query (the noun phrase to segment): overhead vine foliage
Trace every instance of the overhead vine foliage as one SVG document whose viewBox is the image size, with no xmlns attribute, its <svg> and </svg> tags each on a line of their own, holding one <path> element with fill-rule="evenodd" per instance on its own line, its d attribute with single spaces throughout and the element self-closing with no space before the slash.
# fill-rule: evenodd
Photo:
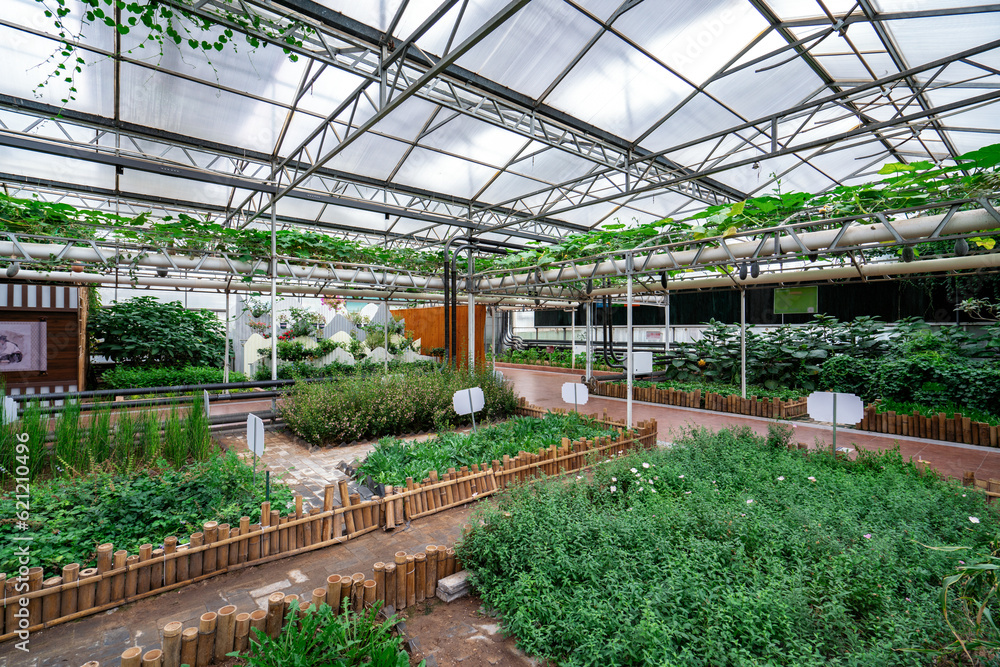
<svg viewBox="0 0 1000 667">
<path fill-rule="evenodd" d="M 556 244 L 544 245 L 499 257 L 476 258 L 477 269 L 530 267 L 565 260 L 583 259 L 601 253 L 672 242 L 734 236 L 738 231 L 764 229 L 788 222 L 819 222 L 834 218 L 965 199 L 984 198 L 1000 205 L 1000 143 L 967 154 L 954 166 L 936 166 L 930 163 L 890 164 L 879 170 L 884 179 L 853 186 L 841 186 L 817 195 L 781 191 L 729 205 L 712 207 L 681 220 L 666 219 L 630 227 L 622 223 L 609 224 L 593 232 L 568 236 Z M 185 214 L 155 219 L 147 211 L 133 218 L 32 199 L 22 199 L 0 194 L 0 230 L 43 237 L 115 240 L 143 248 L 164 248 L 177 253 L 224 252 L 234 259 L 247 261 L 270 257 L 270 234 L 266 229 L 237 229 Z M 277 252 L 284 257 L 384 266 L 429 273 L 441 271 L 443 252 L 373 246 L 318 232 L 289 229 L 277 231 Z M 1000 228 L 969 239 L 973 251 L 993 251 Z M 914 254 L 948 254 L 953 252 L 953 242 L 940 241 L 915 245 Z"/>
<path fill-rule="evenodd" d="M 309 34 L 310 29 L 302 22 L 280 16 L 268 17 L 223 9 L 218 11 L 217 19 L 207 18 L 187 10 L 184 5 L 194 6 L 193 0 L 176 0 L 170 3 L 150 0 L 144 2 L 117 0 L 37 0 L 46 18 L 50 19 L 60 42 L 47 61 L 54 68 L 44 81 L 38 84 L 35 93 L 59 80 L 69 84 L 67 95 L 60 100 L 64 105 L 75 99 L 78 92 L 76 78 L 89 63 L 77 44 L 84 42 L 88 27 L 102 24 L 114 29 L 120 34 L 138 36 L 137 49 L 157 50 L 161 57 L 165 45 L 169 43 L 201 53 L 212 67 L 212 54 L 228 48 L 237 51 L 239 39 L 230 24 L 235 27 L 251 50 L 264 47 L 272 40 L 286 45 L 283 50 L 293 62 L 299 58 L 290 48 L 303 46 L 302 36 Z M 236 8 L 242 6 L 233 0 L 223 0 L 222 4 Z M 80 22 L 79 30 L 74 26 L 77 18 Z M 80 5 L 75 15 L 73 8 Z"/>
<path fill-rule="evenodd" d="M 641 244 L 654 245 L 716 237 L 728 238 L 740 232 L 788 224 L 888 211 L 952 200 L 984 197 L 995 201 L 1000 195 L 1000 143 L 964 154 L 954 165 L 937 165 L 927 161 L 908 164 L 887 164 L 878 171 L 882 179 L 856 185 L 841 185 L 819 194 L 781 191 L 779 180 L 775 192 L 732 204 L 711 206 L 702 211 L 683 219 L 666 218 L 653 222 L 631 226 L 617 220 L 591 232 L 568 235 L 555 244 L 534 243 L 537 247 L 503 257 L 477 260 L 477 268 L 484 271 L 488 268 L 506 269 L 548 264 L 564 260 L 580 259 L 603 253 L 635 248 Z M 970 239 L 974 247 L 992 249 L 996 239 L 985 237 Z M 922 250 L 929 254 L 934 249 L 930 245 Z"/>
</svg>

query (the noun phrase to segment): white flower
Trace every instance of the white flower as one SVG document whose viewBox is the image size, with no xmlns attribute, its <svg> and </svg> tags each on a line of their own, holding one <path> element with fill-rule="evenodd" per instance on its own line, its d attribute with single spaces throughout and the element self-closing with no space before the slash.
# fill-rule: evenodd
<svg viewBox="0 0 1000 667">
<path fill-rule="evenodd" d="M 693 492 L 691 491 L 686 491 L 683 493 L 687 494 L 691 494 Z"/>
<path fill-rule="evenodd" d="M 642 467 L 647 469 L 650 467 L 649 463 L 645 462 L 643 462 L 642 465 Z"/>
<path fill-rule="evenodd" d="M 617 482 L 617 478 L 616 477 L 612 477 L 611 480 L 613 482 Z"/>
<path fill-rule="evenodd" d="M 654 484 L 654 481 L 652 479 L 648 479 L 650 480 L 647 480 L 650 485 Z"/>
<path fill-rule="evenodd" d="M 785 477 L 784 476 L 780 476 L 776 479 L 779 481 L 784 481 L 785 479 Z"/>
<path fill-rule="evenodd" d="M 633 473 L 636 473 L 637 471 L 638 470 L 634 467 L 629 470 Z"/>
<path fill-rule="evenodd" d="M 681 479 L 685 478 L 685 475 L 682 474 L 682 475 L 677 476 Z"/>
<path fill-rule="evenodd" d="M 654 488 L 655 489 L 650 489 L 652 493 L 657 493 L 656 489 Z"/>
<path fill-rule="evenodd" d="M 577 478 L 575 479 L 579 480 L 583 479 L 583 477 L 579 475 L 575 477 Z"/>
<path fill-rule="evenodd" d="M 813 476 L 810 476 L 807 478 L 809 481 L 816 482 L 816 478 Z"/>
<path fill-rule="evenodd" d="M 961 494 L 961 497 L 964 497 L 962 498 L 966 497 L 966 494 Z"/>
<path fill-rule="evenodd" d="M 980 520 L 976 517 L 970 516 L 969 519 L 969 521 L 975 524 L 979 524 L 980 522 Z"/>
<path fill-rule="evenodd" d="M 753 503 L 754 501 L 753 499 L 749 499 L 746 501 L 748 505 Z"/>
<path fill-rule="evenodd" d="M 610 486 L 610 492 L 612 493 L 616 492 L 617 488 L 615 485 L 611 485 L 613 486 Z"/>
</svg>

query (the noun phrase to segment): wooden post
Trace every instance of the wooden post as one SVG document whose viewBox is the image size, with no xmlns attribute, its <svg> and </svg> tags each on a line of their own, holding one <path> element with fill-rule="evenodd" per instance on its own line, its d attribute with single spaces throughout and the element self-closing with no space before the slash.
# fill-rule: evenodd
<svg viewBox="0 0 1000 667">
<path fill-rule="evenodd" d="M 152 649 L 142 656 L 142 667 L 162 667 L 162 661 L 163 655 L 161 649 Z"/>
<path fill-rule="evenodd" d="M 455 566 L 455 552 L 453 548 L 448 548 L 446 551 L 447 556 L 446 559 L 446 571 L 448 577 L 456 572 Z"/>
<path fill-rule="evenodd" d="M 248 539 L 241 539 L 239 542 L 238 563 L 245 563 L 248 559 L 249 548 Z M 239 532 L 240 536 L 248 536 L 250 531 L 250 520 L 248 516 L 242 516 L 240 520 Z"/>
<path fill-rule="evenodd" d="M 416 592 L 415 588 L 416 584 L 415 571 L 415 557 L 412 555 L 407 555 L 405 560 L 406 574 L 406 598 L 407 606 L 414 606 L 416 602 Z"/>
<path fill-rule="evenodd" d="M 162 631 L 163 667 L 180 667 L 181 663 L 181 633 L 183 629 L 183 623 L 176 621 L 166 623 Z"/>
<path fill-rule="evenodd" d="M 447 570 L 447 547 L 443 545 L 437 545 L 438 563 L 438 574 L 437 579 L 439 580 L 448 575 Z"/>
<path fill-rule="evenodd" d="M 323 513 L 332 511 L 334 508 L 336 489 L 335 485 L 329 484 L 324 487 Z M 328 517 L 323 520 L 321 531 L 322 539 L 324 542 L 332 537 L 332 532 L 333 517 Z"/>
<path fill-rule="evenodd" d="M 273 530 L 269 535 L 269 554 L 276 554 L 280 553 L 280 530 Z M 281 522 L 280 514 L 278 510 L 271 509 L 270 513 L 269 522 L 269 526 L 279 526 Z"/>
<path fill-rule="evenodd" d="M 285 605 L 284 601 L 285 595 L 280 592 L 275 592 L 268 597 L 267 608 L 267 615 L 265 627 L 265 631 L 268 636 L 273 639 L 279 637 L 284 620 L 284 613 Z"/>
<path fill-rule="evenodd" d="M 150 575 L 150 590 L 154 590 L 163 587 L 163 577 L 164 573 L 163 552 L 163 548 L 157 548 L 152 551 L 151 557 L 152 563 L 149 567 Z"/>
<path fill-rule="evenodd" d="M 217 627 L 217 614 L 214 612 L 206 612 L 200 616 L 199 622 L 197 648 L 197 664 L 191 667 L 206 667 L 214 662 L 214 652 L 215 638 Z"/>
<path fill-rule="evenodd" d="M 261 506 L 261 512 L 260 525 L 263 530 L 270 525 L 270 520 L 271 514 L 269 501 L 264 501 Z M 270 553 L 270 538 L 267 536 L 262 536 L 260 546 L 261 556 L 266 558 Z"/>
<path fill-rule="evenodd" d="M 326 588 L 324 587 L 313 589 L 312 596 L 312 607 L 317 610 L 326 602 Z"/>
<path fill-rule="evenodd" d="M 296 549 L 305 546 L 305 523 L 300 523 L 295 526 L 296 544 Z M 299 519 L 303 518 L 303 498 L 301 494 L 295 494 L 295 518 Z"/>
<path fill-rule="evenodd" d="M 250 536 L 248 540 L 248 560 L 252 561 L 260 559 L 261 555 L 261 539 L 260 532 L 261 528 L 260 524 L 254 524 L 249 527 L 249 532 Z"/>
<path fill-rule="evenodd" d="M 406 607 L 407 599 L 406 558 L 406 551 L 397 551 L 394 556 L 397 574 L 396 579 L 396 601 L 397 609 L 402 609 Z"/>
<path fill-rule="evenodd" d="M 289 528 L 279 528 L 279 553 L 288 552 L 290 543 L 289 540 Z M 280 524 L 278 525 L 285 526 L 289 521 L 289 516 L 280 517 Z"/>
<path fill-rule="evenodd" d="M 64 589 L 61 595 L 61 602 L 60 607 L 62 615 L 70 615 L 78 612 L 78 589 L 75 587 Z M 78 581 L 79 569 L 79 564 L 75 563 L 71 563 L 63 567 L 62 572 L 63 582 L 68 584 Z M 3 581 L 0 577 L 0 594 L 2 594 L 3 588 Z M 0 618 L 0 625 L 2 625 L 2 618 Z"/>
<path fill-rule="evenodd" d="M 112 559 L 113 545 L 109 543 L 105 543 L 97 546 L 97 568 L 99 573 L 102 574 L 112 569 Z M 104 605 L 111 601 L 111 580 L 107 577 L 103 577 L 97 584 L 96 600 L 95 602 L 97 606 Z"/>
<path fill-rule="evenodd" d="M 393 487 L 390 485 L 386 485 L 383 503 L 385 515 L 385 531 L 395 527 L 395 520 L 394 503 L 391 497 L 393 494 Z"/>
<path fill-rule="evenodd" d="M 341 605 L 342 595 L 341 591 L 342 581 L 341 575 L 334 574 L 327 577 L 327 589 L 326 602 L 332 609 L 334 614 L 339 614 Z"/>
<path fill-rule="evenodd" d="M 424 601 L 426 592 L 426 554 L 421 552 L 414 555 L 415 575 L 415 602 L 420 602 Z"/>
<path fill-rule="evenodd" d="M 373 566 L 374 578 L 376 585 L 375 595 L 377 600 L 381 601 L 384 606 L 385 598 L 385 562 L 376 562 Z"/>
<path fill-rule="evenodd" d="M 396 574 L 397 567 L 395 563 L 385 563 L 385 607 L 391 607 L 396 610 L 397 579 Z"/>
<path fill-rule="evenodd" d="M 183 629 L 181 637 L 181 663 L 190 667 L 197 667 L 197 654 L 199 631 L 197 627 Z"/>
<path fill-rule="evenodd" d="M 236 616 L 234 644 L 234 650 L 244 654 L 247 650 L 249 641 L 250 619 L 250 613 L 241 613 Z"/>
<path fill-rule="evenodd" d="M 232 605 L 228 605 L 221 608 L 217 615 L 217 625 L 215 649 L 215 661 L 219 663 L 224 662 L 227 658 L 227 653 L 232 652 L 234 648 L 235 637 L 236 607 Z"/>
</svg>

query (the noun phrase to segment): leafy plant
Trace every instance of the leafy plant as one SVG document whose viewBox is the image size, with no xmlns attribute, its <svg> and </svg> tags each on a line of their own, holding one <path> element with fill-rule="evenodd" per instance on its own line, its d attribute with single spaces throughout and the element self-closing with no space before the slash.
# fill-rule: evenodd
<svg viewBox="0 0 1000 667">
<path fill-rule="evenodd" d="M 222 362 L 225 345 L 225 336 L 222 324 L 214 314 L 207 310 L 188 310 L 180 302 L 162 302 L 149 295 L 115 303 L 91 314 L 87 331 L 93 335 L 97 342 L 93 352 L 118 362 L 141 366 L 176 366 L 191 365 L 219 366 Z"/>
<path fill-rule="evenodd" d="M 375 483 L 398 485 L 404 484 L 407 477 L 422 481 L 434 469 L 442 476 L 450 468 L 486 463 L 502 459 L 504 455 L 516 456 L 520 451 L 534 452 L 560 442 L 565 437 L 574 441 L 578 439 L 617 435 L 587 418 L 574 413 L 562 415 L 549 414 L 542 418 L 519 417 L 467 434 L 443 433 L 424 441 L 405 441 L 390 437 L 381 439 L 356 472 L 360 480 L 370 476 Z"/>
<path fill-rule="evenodd" d="M 47 576 L 59 574 L 62 566 L 75 561 L 85 568 L 95 558 L 97 544 L 111 542 L 118 548 L 135 552 L 141 543 L 160 544 L 167 535 L 182 536 L 201 530 L 204 521 L 237 524 L 242 515 L 252 516 L 265 497 L 264 480 L 259 474 L 255 485 L 252 480 L 252 467 L 230 451 L 177 470 L 164 466 L 131 473 L 95 472 L 86 476 L 36 481 L 31 486 L 31 517 L 26 531 L 18 531 L 12 522 L 0 522 L 0 572 L 14 573 L 18 571 L 17 541 L 10 539 L 15 533 L 31 538 L 31 565 L 43 566 Z M 292 500 L 292 492 L 282 483 L 272 480 L 271 495 L 272 507 L 284 507 Z M 15 516 L 13 493 L 0 494 L 0 509 L 5 517 Z"/>
<path fill-rule="evenodd" d="M 457 550 L 484 602 L 501 614 L 504 627 L 526 652 L 561 665 L 885 665 L 923 664 L 922 658 L 897 649 L 939 646 L 952 636 L 941 618 L 939 596 L 942 583 L 958 564 L 953 554 L 926 551 L 919 543 L 985 548 L 996 535 L 1000 520 L 981 493 L 917 470 L 895 450 L 879 453 L 860 451 L 857 461 L 838 460 L 823 452 L 806 455 L 773 447 L 746 428 L 711 432 L 696 428 L 675 439 L 672 448 L 624 457 L 597 468 L 592 479 L 544 481 L 516 488 L 479 510 Z"/>
<path fill-rule="evenodd" d="M 102 374 L 100 381 L 107 388 L 116 389 L 179 386 L 209 384 L 218 384 L 223 382 L 223 369 L 209 366 L 176 366 L 136 368 L 124 364 L 120 364 Z M 244 374 L 230 370 L 229 382 L 243 382 L 248 379 Z"/>
<path fill-rule="evenodd" d="M 402 647 L 403 637 L 393 632 L 399 619 L 394 615 L 383 621 L 379 617 L 380 607 L 379 603 L 359 612 L 350 611 L 345 604 L 339 616 L 325 602 L 317 609 L 312 608 L 304 614 L 299 611 L 298 601 L 292 601 L 283 630 L 276 639 L 257 629 L 251 639 L 252 648 L 248 653 L 232 652 L 229 656 L 242 658 L 246 667 L 316 667 L 332 665 L 347 667 L 366 665 L 373 667 L 409 667 L 410 657 Z"/>
</svg>

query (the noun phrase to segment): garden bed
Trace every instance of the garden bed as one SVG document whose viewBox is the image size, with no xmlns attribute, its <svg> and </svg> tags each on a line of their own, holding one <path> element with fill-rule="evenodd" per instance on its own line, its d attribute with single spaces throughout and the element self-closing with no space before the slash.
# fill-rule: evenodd
<svg viewBox="0 0 1000 667">
<path fill-rule="evenodd" d="M 1000 526 L 996 511 L 986 505 L 983 495 L 902 461 L 897 451 L 875 454 L 860 451 L 857 461 L 787 450 L 781 436 L 762 439 L 743 428 L 713 433 L 698 429 L 675 441 L 673 449 L 641 453 L 599 467 L 590 482 L 539 484 L 513 490 L 494 505 L 485 506 L 457 550 L 484 602 L 500 611 L 505 628 L 528 653 L 566 665 L 645 665 L 666 660 L 679 664 L 928 664 L 931 659 L 899 649 L 936 649 L 954 641 L 941 615 L 940 589 L 946 576 L 975 574 L 964 564 L 981 562 Z M 965 634 L 964 614 L 952 608 L 952 620 Z M 922 545 L 968 547 L 966 551 L 938 551 Z"/>
<path fill-rule="evenodd" d="M 703 392 L 700 388 L 689 391 L 675 389 L 664 383 L 656 384 L 644 383 L 648 386 L 633 386 L 633 400 L 738 414 L 772 418 L 791 419 L 803 417 L 807 414 L 805 398 L 790 399 L 749 397 L 745 399 L 738 395 L 730 394 L 725 395 L 713 392 Z M 619 382 L 597 382 L 591 391 L 595 395 L 622 399 L 627 398 L 627 385 Z"/>
</svg>

